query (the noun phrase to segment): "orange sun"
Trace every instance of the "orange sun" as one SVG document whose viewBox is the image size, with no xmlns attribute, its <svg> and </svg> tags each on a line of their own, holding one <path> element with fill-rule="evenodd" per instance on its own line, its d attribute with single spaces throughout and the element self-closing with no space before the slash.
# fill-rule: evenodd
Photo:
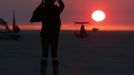
<svg viewBox="0 0 134 75">
<path fill-rule="evenodd" d="M 104 12 L 100 10 L 95 10 L 92 14 L 92 19 L 97 22 L 100 22 L 104 20 L 106 16 Z"/>
</svg>

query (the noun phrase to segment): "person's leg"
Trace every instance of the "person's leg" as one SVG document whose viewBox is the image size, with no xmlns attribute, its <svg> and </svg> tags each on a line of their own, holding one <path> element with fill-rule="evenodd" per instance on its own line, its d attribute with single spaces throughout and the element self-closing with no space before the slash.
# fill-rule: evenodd
<svg viewBox="0 0 134 75">
<path fill-rule="evenodd" d="M 58 75 L 59 69 L 59 61 L 57 60 L 52 60 L 53 70 L 53 75 Z"/>
<path fill-rule="evenodd" d="M 52 58 L 55 59 L 58 57 L 58 47 L 59 37 L 59 33 L 52 33 L 54 34 L 51 39 L 50 41 L 51 53 Z"/>
<path fill-rule="evenodd" d="M 41 75 L 46 75 L 46 70 L 48 62 L 48 56 L 49 52 L 48 54 L 49 50 L 48 52 L 49 48 L 49 40 L 45 33 L 42 32 L 41 35 L 41 42 L 42 54 L 42 58 L 41 62 L 40 71 Z"/>
<path fill-rule="evenodd" d="M 52 29 L 50 37 L 51 37 L 50 40 L 51 54 L 52 58 L 54 58 L 54 59 L 58 57 L 58 47 L 59 39 L 60 29 L 60 25 L 56 25 L 52 27 L 54 29 Z"/>
<path fill-rule="evenodd" d="M 49 50 L 48 52 L 49 48 L 49 40 L 47 36 L 45 35 L 47 34 L 43 34 L 41 31 L 41 42 L 42 54 L 43 59 L 44 58 L 48 58 L 48 57 L 49 52 L 48 54 Z"/>
<path fill-rule="evenodd" d="M 49 61 L 42 59 L 41 62 L 40 71 L 41 75 L 46 75 L 47 62 Z"/>
<path fill-rule="evenodd" d="M 54 34 L 53 32 L 53 37 L 51 39 L 51 44 L 50 42 L 51 50 L 52 61 L 53 69 L 53 75 L 58 75 L 59 67 L 58 54 L 58 46 L 59 36 L 59 32 L 55 32 Z"/>
</svg>

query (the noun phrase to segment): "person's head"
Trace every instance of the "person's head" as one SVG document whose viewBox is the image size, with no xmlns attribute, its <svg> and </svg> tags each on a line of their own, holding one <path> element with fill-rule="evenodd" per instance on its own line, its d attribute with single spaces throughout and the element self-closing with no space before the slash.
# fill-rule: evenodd
<svg viewBox="0 0 134 75">
<path fill-rule="evenodd" d="M 48 4 L 53 4 L 57 1 L 55 0 L 43 0 L 43 3 Z"/>
</svg>

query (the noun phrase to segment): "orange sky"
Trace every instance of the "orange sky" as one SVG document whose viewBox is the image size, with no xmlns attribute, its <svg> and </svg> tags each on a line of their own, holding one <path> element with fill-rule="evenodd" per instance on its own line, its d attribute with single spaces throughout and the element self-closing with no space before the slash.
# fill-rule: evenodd
<svg viewBox="0 0 134 75">
<path fill-rule="evenodd" d="M 91 24 L 93 25 L 89 24 L 90 25 L 85 25 L 85 29 L 88 30 L 92 30 L 92 28 L 95 28 L 93 27 L 98 28 L 101 30 L 109 30 L 112 31 L 110 30 L 115 31 L 134 31 L 134 26 L 132 25 L 97 25 L 93 24 L 95 25 Z M 41 24 L 30 24 L 28 25 L 19 25 L 19 27 L 23 30 L 40 30 L 41 26 Z M 81 25 L 74 24 L 70 25 L 65 24 L 67 25 L 62 25 L 61 28 L 63 30 L 79 30 Z M 10 28 L 12 28 L 11 25 Z"/>
</svg>

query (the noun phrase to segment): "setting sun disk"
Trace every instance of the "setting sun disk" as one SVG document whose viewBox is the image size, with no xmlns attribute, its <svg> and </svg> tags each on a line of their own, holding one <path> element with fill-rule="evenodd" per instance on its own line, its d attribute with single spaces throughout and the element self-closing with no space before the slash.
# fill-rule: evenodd
<svg viewBox="0 0 134 75">
<path fill-rule="evenodd" d="M 106 17 L 104 12 L 100 10 L 95 10 L 92 14 L 92 19 L 97 22 L 103 21 L 105 18 Z"/>
</svg>

